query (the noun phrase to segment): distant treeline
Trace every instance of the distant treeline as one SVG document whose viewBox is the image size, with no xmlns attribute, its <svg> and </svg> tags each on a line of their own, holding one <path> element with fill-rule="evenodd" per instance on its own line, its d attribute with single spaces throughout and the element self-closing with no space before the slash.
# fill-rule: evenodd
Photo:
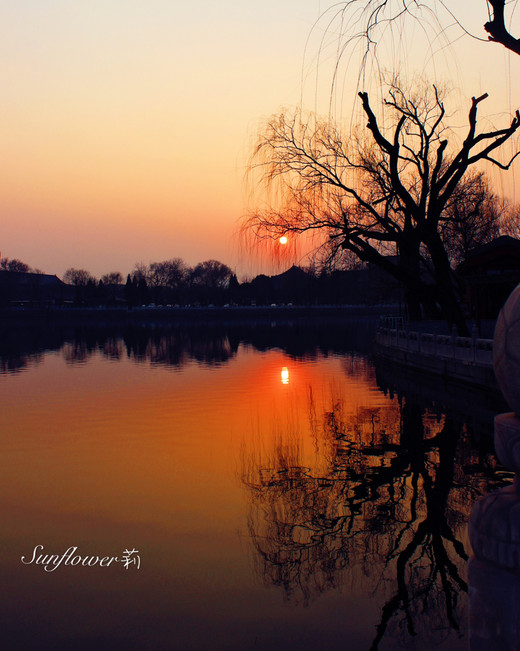
<svg viewBox="0 0 520 651">
<path fill-rule="evenodd" d="M 3 304 L 24 303 L 69 304 L 88 307 L 105 306 L 172 306 L 275 305 L 374 304 L 399 301 L 399 287 L 393 279 L 376 268 L 357 269 L 348 271 L 317 271 L 312 268 L 305 269 L 295 266 L 280 274 L 271 276 L 261 274 L 248 281 L 240 282 L 231 268 L 217 260 L 207 260 L 190 268 L 180 257 L 162 262 L 155 262 L 148 265 L 137 264 L 124 280 L 120 272 L 111 272 L 98 279 L 84 269 L 69 268 L 63 276 L 63 280 L 37 272 L 18 260 L 0 263 L 0 300 Z"/>
</svg>

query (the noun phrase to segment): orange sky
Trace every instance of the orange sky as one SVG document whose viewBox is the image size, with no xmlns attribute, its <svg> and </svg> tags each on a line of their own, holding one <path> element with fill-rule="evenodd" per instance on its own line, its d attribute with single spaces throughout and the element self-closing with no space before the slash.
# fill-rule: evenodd
<svg viewBox="0 0 520 651">
<path fill-rule="evenodd" d="M 284 106 L 296 106 L 302 97 L 302 69 L 304 74 L 303 97 L 306 108 L 327 110 L 330 87 L 330 63 L 335 61 L 333 36 L 322 53 L 318 83 L 315 74 L 322 29 L 314 31 L 304 57 L 306 39 L 316 18 L 332 4 L 322 0 L 245 2 L 226 0 L 222 2 L 173 3 L 166 0 L 117 0 L 62 1 L 9 0 L 0 6 L 0 81 L 3 95 L 0 128 L 1 221 L 0 254 L 60 275 L 70 266 L 86 268 L 97 276 L 116 269 L 125 274 L 137 263 L 182 257 L 190 264 L 215 257 L 246 274 L 260 271 L 246 260 L 233 234 L 248 205 L 243 175 L 258 122 Z M 443 63 L 452 59 L 434 42 L 436 72 L 463 87 L 465 98 L 485 90 L 493 94 L 485 111 L 494 114 L 511 111 L 520 100 L 510 79 L 519 79 L 519 60 L 508 57 L 500 47 L 466 39 L 455 44 L 458 65 L 445 68 Z M 384 65 L 398 64 L 404 75 L 423 70 L 434 58 L 413 55 L 422 37 L 419 29 L 411 40 L 383 52 Z M 343 67 L 339 111 L 349 117 L 359 67 L 353 60 Z M 465 23 L 482 36 L 485 8 L 469 16 L 462 0 L 451 3 Z"/>
</svg>

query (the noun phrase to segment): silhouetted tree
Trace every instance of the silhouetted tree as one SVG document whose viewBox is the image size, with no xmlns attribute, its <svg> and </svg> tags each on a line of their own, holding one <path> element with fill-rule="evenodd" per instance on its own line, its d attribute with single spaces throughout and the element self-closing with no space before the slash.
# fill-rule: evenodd
<svg viewBox="0 0 520 651">
<path fill-rule="evenodd" d="M 501 206 L 500 235 L 508 235 L 520 239 L 520 206 L 504 201 L 501 202 Z"/>
<path fill-rule="evenodd" d="M 238 302 L 240 295 L 240 284 L 237 278 L 236 274 L 233 274 L 229 281 L 229 293 L 230 301 Z"/>
<path fill-rule="evenodd" d="M 17 259 L 2 258 L 0 261 L 0 270 L 12 272 L 27 273 L 32 272 L 31 267 L 25 263 Z"/>
<path fill-rule="evenodd" d="M 196 265 L 191 272 L 190 277 L 191 293 L 196 300 L 205 303 L 220 303 L 224 302 L 233 272 L 227 265 L 215 260 L 207 260 Z"/>
<path fill-rule="evenodd" d="M 108 301 L 108 297 L 107 288 L 105 284 L 101 278 L 95 290 L 94 294 L 95 298 L 95 302 L 99 305 L 106 305 Z"/>
<path fill-rule="evenodd" d="M 137 303 L 137 299 L 136 284 L 128 273 L 127 277 L 124 290 L 124 297 L 128 307 L 130 308 L 135 306 Z"/>
<path fill-rule="evenodd" d="M 151 291 L 155 302 L 159 303 L 164 301 L 173 302 L 179 300 L 180 293 L 187 284 L 190 272 L 189 268 L 181 258 L 173 258 L 160 262 L 154 262 L 149 265 L 146 271 L 146 277 L 148 285 Z"/>
<path fill-rule="evenodd" d="M 398 30 L 401 43 L 406 40 L 406 30 L 403 35 L 404 18 L 408 18 L 419 23 L 427 39 L 432 42 L 437 38 L 447 39 L 446 33 L 448 27 L 458 26 L 461 34 L 470 35 L 456 16 L 460 7 L 453 1 L 444 2 L 437 0 L 411 0 L 407 3 L 400 0 L 349 0 L 335 4 L 322 15 L 329 21 L 329 29 L 333 29 L 335 20 L 339 20 L 342 28 L 338 33 L 344 44 L 336 48 L 342 55 L 345 51 L 345 41 L 357 40 L 362 42 L 365 52 L 365 59 L 370 51 L 375 52 L 383 37 L 387 34 L 395 35 L 391 28 L 394 23 Z M 472 4 L 472 11 L 481 11 L 483 28 L 488 35 L 489 41 L 499 43 L 516 54 L 520 54 L 520 38 L 515 37 L 510 31 L 517 3 L 506 3 L 506 0 L 479 0 Z M 509 15 L 506 16 L 506 5 L 509 5 Z"/>
<path fill-rule="evenodd" d="M 137 300 L 140 305 L 147 305 L 149 302 L 149 291 L 146 279 L 142 277 L 138 280 L 137 287 Z"/>
<path fill-rule="evenodd" d="M 179 289 L 186 281 L 188 276 L 189 270 L 187 266 L 181 258 L 174 258 L 161 262 L 155 262 L 150 264 L 147 276 L 147 278 L 151 286 L 160 287 L 166 287 L 172 289 Z"/>
<path fill-rule="evenodd" d="M 191 273 L 191 282 L 197 286 L 203 286 L 209 289 L 226 289 L 229 285 L 230 280 L 233 275 L 232 271 L 227 265 L 215 260 L 207 260 L 196 265 Z"/>
<path fill-rule="evenodd" d="M 472 249 L 487 243 L 501 234 L 505 207 L 504 202 L 491 192 L 488 182 L 482 172 L 477 174 L 467 175 L 455 189 L 441 217 L 439 226 L 442 239 L 452 265 L 456 266 L 466 259 L 468 252 Z"/>
<path fill-rule="evenodd" d="M 123 280 L 123 275 L 118 271 L 114 271 L 116 272 L 111 272 L 102 276 L 101 281 L 106 285 L 112 285 L 110 284 L 117 285 L 122 284 Z"/>
<path fill-rule="evenodd" d="M 82 269 L 70 268 L 65 271 L 63 277 L 63 281 L 68 284 L 71 284 L 77 286 L 81 285 L 86 286 L 89 281 L 95 282 L 95 278 L 91 274 L 89 271 Z"/>
<path fill-rule="evenodd" d="M 361 261 L 377 265 L 405 286 L 411 318 L 421 318 L 420 304 L 432 315 L 438 311 L 447 322 L 456 326 L 460 334 L 468 335 L 468 331 L 460 304 L 460 290 L 442 235 L 442 225 L 454 193 L 477 162 L 487 161 L 507 170 L 514 158 L 504 164 L 492 156 L 520 128 L 520 116 L 518 112 L 507 127 L 477 133 L 477 108 L 487 95 L 472 99 L 465 138 L 461 146 L 451 142 L 456 140 L 445 121 L 445 106 L 437 88 L 407 93 L 394 82 L 390 84 L 384 119 L 376 117 L 366 92 L 359 94 L 367 121 L 368 134 L 344 136 L 332 122 L 285 112 L 272 118 L 259 138 L 252 160 L 252 169 L 259 169 L 268 186 L 279 190 L 271 208 L 254 213 L 246 220 L 244 228 L 257 238 L 277 238 L 286 233 L 322 232 L 330 258 L 345 250 L 352 251 Z"/>
<path fill-rule="evenodd" d="M 148 272 L 149 270 L 146 264 L 140 262 L 136 263 L 132 272 L 132 277 L 137 279 L 138 282 L 143 277 L 146 281 L 148 278 Z"/>
</svg>

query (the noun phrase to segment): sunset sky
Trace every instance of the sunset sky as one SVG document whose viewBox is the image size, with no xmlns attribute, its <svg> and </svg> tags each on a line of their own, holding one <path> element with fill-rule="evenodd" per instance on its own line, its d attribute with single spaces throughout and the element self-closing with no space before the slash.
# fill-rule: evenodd
<svg viewBox="0 0 520 651">
<path fill-rule="evenodd" d="M 305 108 L 327 110 L 337 22 L 328 35 L 329 48 L 321 49 L 320 78 L 316 81 L 316 63 L 325 20 L 305 45 L 314 22 L 334 3 L 321 0 L 237 0 L 178 2 L 167 0 L 5 0 L 0 6 L 1 89 L 0 153 L 0 252 L 2 257 L 17 258 L 60 277 L 69 266 L 84 268 L 96 275 L 119 269 L 125 276 L 135 264 L 182 256 L 189 265 L 215 257 L 243 274 L 257 273 L 234 236 L 238 221 L 250 204 L 244 178 L 248 157 L 260 122 L 283 106 L 294 107 L 303 99 Z M 500 46 L 462 38 L 447 55 L 441 42 L 434 44 L 436 73 L 441 79 L 444 73 L 468 97 L 487 91 L 492 96 L 482 111 L 500 125 L 508 122 L 511 111 L 520 105 L 520 57 L 506 54 Z M 399 64 L 406 75 L 427 70 L 432 58 L 407 53 L 425 40 L 419 29 L 413 39 L 382 53 L 383 65 Z M 484 0 L 471 3 L 455 0 L 449 3 L 465 26 L 485 39 L 481 24 L 487 20 Z M 348 119 L 360 66 L 354 58 L 343 64 L 341 105 Z M 455 55 L 457 64 L 445 69 L 444 62 L 452 60 Z M 514 196 L 514 177 L 506 191 Z"/>
</svg>

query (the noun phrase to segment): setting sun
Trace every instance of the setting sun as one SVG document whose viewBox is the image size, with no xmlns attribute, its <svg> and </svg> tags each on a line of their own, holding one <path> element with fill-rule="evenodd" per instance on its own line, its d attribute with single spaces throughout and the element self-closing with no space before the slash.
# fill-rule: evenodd
<svg viewBox="0 0 520 651">
<path fill-rule="evenodd" d="M 279 239 L 280 244 L 282 244 L 282 245 L 286 244 L 288 240 L 286 236 L 284 235 L 285 236 L 281 236 Z"/>
</svg>

